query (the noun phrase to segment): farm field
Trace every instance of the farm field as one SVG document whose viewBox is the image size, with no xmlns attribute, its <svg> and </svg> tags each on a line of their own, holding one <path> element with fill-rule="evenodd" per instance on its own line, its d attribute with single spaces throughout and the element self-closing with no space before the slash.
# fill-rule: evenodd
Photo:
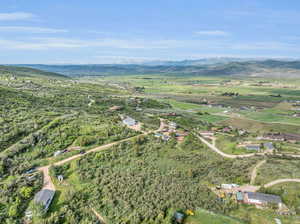
<svg viewBox="0 0 300 224">
<path fill-rule="evenodd" d="M 19 75 L 16 69 L 14 80 L 9 72 L 0 76 L 1 107 L 0 128 L 1 135 L 0 158 L 0 185 L 5 191 L 0 191 L 0 223 L 25 219 L 25 214 L 29 208 L 35 210 L 33 199 L 37 192 L 43 188 L 44 173 L 36 172 L 38 168 L 49 166 L 49 173 L 56 192 L 50 207 L 45 215 L 32 217 L 33 224 L 59 223 L 95 223 L 99 218 L 99 214 L 108 224 L 127 223 L 170 223 L 175 212 L 189 209 L 195 212 L 195 216 L 188 216 L 185 223 L 198 224 L 214 219 L 218 222 L 259 224 L 272 223 L 277 216 L 276 211 L 269 209 L 264 211 L 258 210 L 253 206 L 241 206 L 231 197 L 221 200 L 217 194 L 210 189 L 223 183 L 233 183 L 245 186 L 250 183 L 251 173 L 257 163 L 262 160 L 261 156 L 231 159 L 222 157 L 197 138 L 199 132 L 213 132 L 216 146 L 221 151 L 230 155 L 242 155 L 252 153 L 238 145 L 247 142 L 262 144 L 273 140 L 257 140 L 268 133 L 300 134 L 300 125 L 295 104 L 300 97 L 297 90 L 282 90 L 278 87 L 257 86 L 258 80 L 244 78 L 196 77 L 161 76 L 157 75 L 110 77 L 84 77 L 73 79 L 62 76 L 50 76 L 46 78 L 33 71 Z M 298 178 L 298 159 L 279 158 L 281 153 L 285 156 L 300 154 L 300 141 L 274 141 L 275 150 L 267 156 L 267 162 L 258 169 L 255 184 L 261 185 L 280 178 Z M 288 183 L 260 190 L 282 196 L 283 200 L 290 209 L 298 214 L 298 200 L 292 200 L 300 186 Z M 122 120 L 126 115 L 139 122 L 142 128 L 137 131 L 125 126 Z M 103 151 L 86 153 L 98 147 L 127 139 L 144 133 L 142 137 L 112 145 Z M 282 223 L 297 223 L 296 217 L 280 216 Z M 72 157 L 75 159 L 57 166 L 53 164 Z M 171 122 L 176 123 L 175 132 L 169 131 Z M 167 140 L 158 136 L 163 135 L 167 132 Z M 269 96 L 273 94 L 281 94 L 280 97 Z M 62 176 L 63 180 L 59 181 L 57 176 Z M 7 194 L 12 194 L 9 200 Z"/>
</svg>

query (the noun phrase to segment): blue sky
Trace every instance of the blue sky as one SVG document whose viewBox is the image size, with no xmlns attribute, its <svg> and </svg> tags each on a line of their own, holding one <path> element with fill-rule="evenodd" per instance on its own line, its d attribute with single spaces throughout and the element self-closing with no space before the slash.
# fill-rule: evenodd
<svg viewBox="0 0 300 224">
<path fill-rule="evenodd" d="M 210 57 L 219 57 L 300 58 L 300 0 L 283 1 L 267 0 L 155 0 L 148 1 L 138 0 L 112 0 L 108 1 L 90 0 L 83 1 L 79 0 L 6 0 L 0 6 L 0 64 L 21 63 L 80 64 L 95 63 L 131 63 L 156 60 L 175 60 L 194 59 Z"/>
</svg>

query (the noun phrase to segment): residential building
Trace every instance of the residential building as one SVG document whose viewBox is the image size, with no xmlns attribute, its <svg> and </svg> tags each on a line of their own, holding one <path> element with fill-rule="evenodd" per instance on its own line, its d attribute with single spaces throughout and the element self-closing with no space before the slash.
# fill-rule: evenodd
<svg viewBox="0 0 300 224">
<path fill-rule="evenodd" d="M 131 117 L 127 117 L 127 118 L 123 120 L 123 123 L 128 126 L 132 126 L 136 125 L 137 122 L 132 118 Z"/>
<path fill-rule="evenodd" d="M 245 148 L 250 151 L 259 151 L 260 149 L 260 145 L 246 145 Z"/>
<path fill-rule="evenodd" d="M 268 150 L 274 150 L 274 146 L 272 142 L 266 142 L 268 143 L 264 143 L 264 148 Z"/>
<path fill-rule="evenodd" d="M 224 189 L 231 189 L 239 187 L 239 185 L 235 184 L 221 184 L 221 188 Z"/>
<path fill-rule="evenodd" d="M 244 197 L 244 202 L 248 204 L 251 204 L 265 206 L 271 203 L 276 204 L 280 207 L 282 206 L 282 201 L 280 197 L 276 195 L 267 194 L 255 192 L 245 192 Z"/>
<path fill-rule="evenodd" d="M 35 195 L 34 200 L 34 202 L 37 204 L 41 204 L 44 208 L 45 213 L 48 209 L 52 201 L 55 194 L 55 191 L 47 189 L 44 189 L 40 191 Z"/>
</svg>

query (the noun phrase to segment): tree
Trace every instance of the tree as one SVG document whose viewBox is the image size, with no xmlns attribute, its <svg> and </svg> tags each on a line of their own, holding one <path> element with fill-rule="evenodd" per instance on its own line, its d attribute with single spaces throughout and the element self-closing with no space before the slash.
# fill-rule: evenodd
<svg viewBox="0 0 300 224">
<path fill-rule="evenodd" d="M 18 206 L 16 204 L 12 204 L 14 205 L 10 206 L 8 213 L 8 216 L 11 217 L 16 217 L 18 213 Z"/>
<path fill-rule="evenodd" d="M 32 187 L 27 187 L 25 186 L 20 189 L 20 193 L 23 198 L 27 199 L 31 197 L 33 191 Z"/>
</svg>

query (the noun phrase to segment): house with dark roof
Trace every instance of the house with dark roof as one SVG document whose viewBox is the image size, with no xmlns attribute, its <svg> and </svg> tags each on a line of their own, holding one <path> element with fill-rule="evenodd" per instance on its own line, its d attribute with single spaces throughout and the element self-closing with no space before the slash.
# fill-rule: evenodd
<svg viewBox="0 0 300 224">
<path fill-rule="evenodd" d="M 276 195 L 267 194 L 255 192 L 245 192 L 244 197 L 244 202 L 248 204 L 251 204 L 265 206 L 269 204 L 277 204 L 280 208 L 282 205 L 282 201 L 280 197 Z"/>
<path fill-rule="evenodd" d="M 52 201 L 55 194 L 55 191 L 47 189 L 44 189 L 40 191 L 35 195 L 34 200 L 35 203 L 38 204 L 42 205 L 44 208 L 45 213 L 48 209 Z"/>
</svg>

